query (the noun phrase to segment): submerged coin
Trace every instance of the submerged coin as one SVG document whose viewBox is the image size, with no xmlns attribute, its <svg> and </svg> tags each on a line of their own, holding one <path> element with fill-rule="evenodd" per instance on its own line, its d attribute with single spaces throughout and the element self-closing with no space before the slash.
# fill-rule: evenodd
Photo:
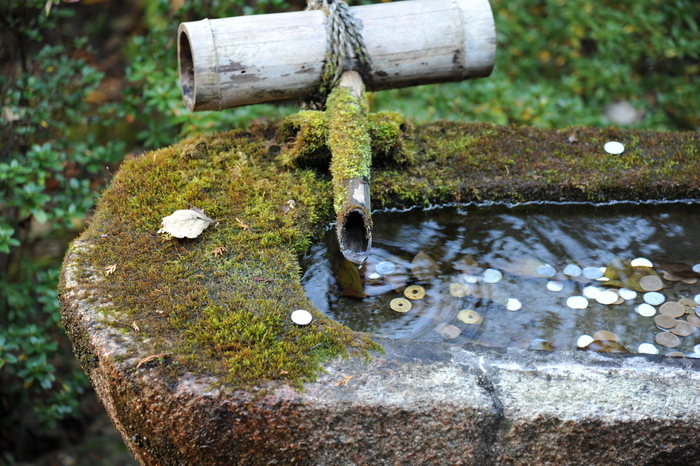
<svg viewBox="0 0 700 466">
<path fill-rule="evenodd" d="M 680 281 L 686 284 L 691 284 L 689 285 L 695 284 L 698 282 L 698 278 L 696 277 L 690 277 L 686 278 L 682 278 Z"/>
<path fill-rule="evenodd" d="M 610 141 L 604 144 L 604 150 L 608 153 L 613 155 L 617 155 L 623 153 L 625 149 L 623 144 L 619 142 L 615 141 Z"/>
<path fill-rule="evenodd" d="M 676 324 L 670 331 L 676 335 L 683 337 L 691 335 L 695 332 L 695 327 L 685 321 L 676 321 Z"/>
<path fill-rule="evenodd" d="M 637 293 L 636 291 L 625 288 L 621 288 L 618 292 L 620 297 L 626 300 L 632 300 L 636 298 L 637 297 Z"/>
<path fill-rule="evenodd" d="M 644 301 L 649 304 L 652 305 L 658 305 L 664 302 L 666 297 L 662 294 L 657 292 L 648 292 L 643 295 L 643 297 Z"/>
<path fill-rule="evenodd" d="M 700 273 L 700 263 L 696 264 L 692 267 L 693 272 Z"/>
<path fill-rule="evenodd" d="M 689 298 L 683 298 L 678 301 L 678 302 L 686 308 L 686 312 L 688 313 L 692 312 L 692 311 L 697 305 L 693 299 Z"/>
<path fill-rule="evenodd" d="M 295 310 L 291 315 L 291 319 L 295 324 L 304 326 L 310 324 L 313 319 L 312 315 L 309 311 L 305 310 Z"/>
<path fill-rule="evenodd" d="M 563 289 L 563 285 L 561 282 L 557 281 L 549 281 L 546 286 L 549 291 L 559 292 Z"/>
<path fill-rule="evenodd" d="M 600 267 L 587 267 L 583 269 L 583 275 L 587 278 L 593 280 L 602 277 L 604 273 L 601 269 Z"/>
<path fill-rule="evenodd" d="M 658 277 L 653 275 L 647 275 L 640 279 L 639 282 L 640 287 L 645 291 L 657 291 L 663 289 L 663 284 L 662 280 Z"/>
<path fill-rule="evenodd" d="M 507 310 L 512 311 L 516 311 L 521 310 L 522 306 L 521 302 L 517 299 L 513 298 L 509 298 L 507 303 L 506 306 Z"/>
<path fill-rule="evenodd" d="M 457 315 L 458 320 L 471 325 L 479 324 L 483 322 L 483 318 L 480 314 L 473 310 L 465 310 L 467 309 L 459 311 Z"/>
<path fill-rule="evenodd" d="M 652 354 L 658 354 L 659 352 L 657 348 L 652 344 L 648 343 L 643 343 L 639 345 L 637 353 Z"/>
<path fill-rule="evenodd" d="M 449 294 L 453 297 L 459 298 L 464 297 L 467 293 L 467 288 L 468 287 L 463 284 L 459 283 L 450 283 L 449 286 Z"/>
<path fill-rule="evenodd" d="M 537 273 L 542 276 L 548 278 L 554 277 L 556 274 L 556 269 L 550 265 L 549 264 L 545 264 L 545 265 L 538 267 L 536 270 Z"/>
<path fill-rule="evenodd" d="M 654 323 L 659 327 L 663 329 L 671 329 L 675 327 L 678 322 L 672 317 L 664 314 L 660 314 L 654 317 Z"/>
<path fill-rule="evenodd" d="M 408 298 L 412 300 L 417 300 L 422 299 L 425 295 L 425 290 L 422 286 L 418 285 L 413 285 L 408 287 L 404 291 L 404 295 Z"/>
<path fill-rule="evenodd" d="M 695 295 L 693 299 L 694 299 L 694 301 L 698 304 L 700 304 L 700 294 L 696 294 L 698 295 Z"/>
<path fill-rule="evenodd" d="M 655 337 L 655 342 L 663 346 L 671 348 L 675 347 L 680 345 L 680 339 L 675 335 L 669 332 L 660 332 Z"/>
<path fill-rule="evenodd" d="M 637 313 L 644 317 L 650 317 L 655 315 L 656 313 L 656 309 L 652 306 L 646 303 L 644 303 L 639 305 L 636 309 Z"/>
<path fill-rule="evenodd" d="M 491 284 L 499 282 L 503 277 L 503 273 L 498 270 L 494 269 L 486 269 L 483 274 L 483 281 L 486 283 L 491 283 Z"/>
<path fill-rule="evenodd" d="M 602 330 L 603 331 L 598 331 L 593 334 L 593 339 L 597 341 L 612 341 L 617 342 L 619 341 L 619 337 L 615 334 L 613 333 L 608 331 Z"/>
<path fill-rule="evenodd" d="M 381 278 L 381 274 L 377 273 L 370 273 L 367 278 L 371 280 L 377 280 Z"/>
<path fill-rule="evenodd" d="M 376 264 L 375 269 L 377 272 L 384 275 L 391 274 L 396 270 L 396 267 L 394 263 L 389 261 L 383 261 Z"/>
<path fill-rule="evenodd" d="M 675 351 L 677 352 L 671 352 L 666 354 L 665 356 L 668 357 L 684 357 L 686 356 L 684 353 Z"/>
<path fill-rule="evenodd" d="M 582 269 L 577 265 L 573 264 L 569 264 L 564 268 L 563 272 L 565 275 L 573 277 L 577 277 L 581 275 L 582 273 Z"/>
<path fill-rule="evenodd" d="M 588 307 L 588 301 L 585 297 L 581 296 L 573 296 L 568 298 L 566 303 L 569 308 L 576 309 L 584 309 Z"/>
<path fill-rule="evenodd" d="M 397 312 L 404 313 L 408 312 L 413 307 L 410 301 L 404 298 L 394 298 L 390 303 L 391 309 Z"/>
<path fill-rule="evenodd" d="M 584 334 L 579 337 L 577 341 L 577 345 L 579 348 L 583 348 L 587 347 L 590 343 L 594 341 L 594 339 L 592 336 Z"/>
<path fill-rule="evenodd" d="M 614 303 L 618 300 L 619 296 L 615 292 L 610 290 L 606 290 L 599 293 L 595 296 L 595 300 L 600 304 L 609 305 Z"/>
<path fill-rule="evenodd" d="M 685 309 L 683 305 L 677 302 L 666 302 L 659 308 L 659 312 L 662 314 L 668 315 L 674 318 L 677 318 L 681 316 L 685 313 Z"/>
<path fill-rule="evenodd" d="M 699 317 L 695 315 L 688 315 L 686 319 L 688 323 L 696 327 L 700 328 L 700 317 Z"/>
<path fill-rule="evenodd" d="M 458 338 L 461 334 L 461 330 L 455 326 L 450 324 L 446 324 L 442 323 L 443 324 L 438 325 L 435 329 L 442 337 L 448 340 L 452 340 Z"/>
<path fill-rule="evenodd" d="M 629 264 L 633 267 L 649 267 L 649 268 L 653 267 L 653 265 L 651 261 L 646 258 L 640 257 L 633 259 Z"/>
<path fill-rule="evenodd" d="M 582 292 L 584 297 L 591 299 L 595 299 L 597 295 L 601 293 L 604 289 L 599 287 L 592 286 L 588 286 L 584 288 Z"/>
</svg>

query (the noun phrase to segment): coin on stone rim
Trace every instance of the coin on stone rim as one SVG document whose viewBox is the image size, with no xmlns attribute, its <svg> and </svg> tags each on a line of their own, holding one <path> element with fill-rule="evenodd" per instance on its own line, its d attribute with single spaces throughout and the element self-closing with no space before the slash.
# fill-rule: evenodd
<svg viewBox="0 0 700 466">
<path fill-rule="evenodd" d="M 659 353 L 658 348 L 657 348 L 653 345 L 649 343 L 643 343 L 641 344 L 640 344 L 637 351 L 638 353 L 647 354 L 657 354 Z"/>
<path fill-rule="evenodd" d="M 577 340 L 577 346 L 580 348 L 584 348 L 594 341 L 594 338 L 589 335 L 585 334 L 580 336 Z"/>
<path fill-rule="evenodd" d="M 464 309 L 460 311 L 457 315 L 458 320 L 466 324 L 473 325 L 480 324 L 483 322 L 483 318 L 480 314 L 473 310 Z"/>
<path fill-rule="evenodd" d="M 418 300 L 422 299 L 425 295 L 425 290 L 422 286 L 418 285 L 413 285 L 408 287 L 404 291 L 404 295 L 409 299 L 414 300 Z"/>
<path fill-rule="evenodd" d="M 660 306 L 658 313 L 668 315 L 674 318 L 677 318 L 685 314 L 685 308 L 681 303 L 669 301 Z"/>
<path fill-rule="evenodd" d="M 670 332 L 662 332 L 655 335 L 655 342 L 663 346 L 671 348 L 677 347 L 681 342 L 679 338 L 675 335 Z"/>
<path fill-rule="evenodd" d="M 293 322 L 298 325 L 303 326 L 310 324 L 313 319 L 312 315 L 308 310 L 299 309 L 301 310 L 296 310 L 292 313 L 290 317 Z"/>
<path fill-rule="evenodd" d="M 412 306 L 411 302 L 404 298 L 394 298 L 390 303 L 391 309 L 397 312 L 401 313 L 405 313 L 411 310 Z"/>
<path fill-rule="evenodd" d="M 658 291 L 663 289 L 663 284 L 662 280 L 658 277 L 653 275 L 647 275 L 640 279 L 639 282 L 640 287 L 645 291 Z"/>
<path fill-rule="evenodd" d="M 677 321 L 675 326 L 671 330 L 670 328 L 671 333 L 679 336 L 684 337 L 691 335 L 695 332 L 695 327 L 687 322 L 685 321 Z"/>
<path fill-rule="evenodd" d="M 668 315 L 662 314 L 656 315 L 653 320 L 655 324 L 659 327 L 663 329 L 670 329 L 676 326 L 678 322 L 672 317 Z"/>
</svg>

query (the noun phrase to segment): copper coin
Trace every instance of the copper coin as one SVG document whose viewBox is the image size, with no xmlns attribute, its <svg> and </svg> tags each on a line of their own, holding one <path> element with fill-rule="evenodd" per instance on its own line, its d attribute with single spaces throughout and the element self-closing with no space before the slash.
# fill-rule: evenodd
<svg viewBox="0 0 700 466">
<path fill-rule="evenodd" d="M 685 357 L 685 354 L 680 352 L 676 352 L 671 352 L 665 355 L 667 357 Z"/>
<path fill-rule="evenodd" d="M 648 275 L 643 277 L 639 282 L 640 287 L 645 291 L 657 291 L 663 289 L 663 283 L 659 277 L 652 275 Z"/>
<path fill-rule="evenodd" d="M 698 282 L 698 278 L 696 277 L 690 277 L 686 278 L 682 278 L 681 281 L 683 283 L 693 285 L 691 284 L 695 284 Z"/>
<path fill-rule="evenodd" d="M 675 335 L 669 332 L 660 332 L 655 337 L 655 342 L 663 346 L 671 348 L 678 346 L 680 343 L 680 339 Z"/>
<path fill-rule="evenodd" d="M 608 331 L 602 330 L 603 331 L 598 331 L 596 332 L 592 335 L 594 340 L 599 341 L 610 341 L 617 342 L 619 341 L 619 337 L 617 335 L 613 333 Z"/>
<path fill-rule="evenodd" d="M 654 323 L 659 327 L 665 329 L 670 329 L 676 326 L 677 322 L 674 318 L 668 315 L 660 314 L 654 317 Z"/>
<path fill-rule="evenodd" d="M 659 313 L 663 314 L 668 315 L 674 318 L 677 318 L 681 316 L 685 313 L 685 309 L 683 305 L 677 302 L 665 302 L 659 309 Z"/>
<path fill-rule="evenodd" d="M 692 313 L 697 305 L 693 299 L 689 298 L 683 298 L 678 301 L 678 302 L 683 305 L 686 309 L 686 313 Z"/>
<path fill-rule="evenodd" d="M 689 315 L 686 320 L 687 320 L 688 323 L 696 327 L 699 327 L 700 329 L 700 317 L 699 317 L 696 315 Z"/>
<path fill-rule="evenodd" d="M 683 337 L 691 335 L 695 332 L 695 327 L 685 321 L 676 321 L 676 326 L 669 331 L 674 334 Z"/>
</svg>

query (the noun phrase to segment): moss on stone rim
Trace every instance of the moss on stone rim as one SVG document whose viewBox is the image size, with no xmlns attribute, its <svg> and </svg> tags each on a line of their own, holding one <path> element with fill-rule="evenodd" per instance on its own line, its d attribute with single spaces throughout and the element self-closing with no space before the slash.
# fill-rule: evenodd
<svg viewBox="0 0 700 466">
<path fill-rule="evenodd" d="M 104 310 L 105 320 L 141 341 L 132 351 L 143 356 L 168 353 L 167 366 L 174 376 L 182 370 L 215 376 L 225 385 L 242 389 L 267 380 L 284 380 L 297 385 L 314 378 L 330 358 L 379 349 L 366 335 L 352 331 L 322 316 L 309 302 L 300 283 L 298 256 L 305 252 L 314 236 L 332 219 L 332 188 L 327 172 L 286 166 L 279 162 L 291 138 L 301 150 L 307 145 L 302 133 L 278 131 L 281 123 L 270 123 L 209 137 L 193 138 L 126 162 L 102 197 L 94 219 L 79 241 L 91 245 L 90 252 L 73 255 L 84 269 L 84 285 L 113 304 Z M 463 123 L 436 122 L 404 132 L 392 150 L 396 156 L 373 170 L 371 187 L 374 208 L 478 201 L 604 201 L 628 199 L 700 198 L 700 136 L 696 133 L 661 133 L 617 129 L 570 128 L 562 131 Z M 156 234 L 163 217 L 190 204 L 199 207 L 211 218 L 220 219 L 195 240 L 177 240 Z M 307 327 L 296 327 L 287 316 L 298 307 L 314 312 L 315 322 Z M 618 140 L 627 146 L 623 155 L 608 155 L 601 148 L 608 140 Z M 102 279 L 92 282 L 90 269 L 101 271 Z M 289 209 L 288 200 L 295 200 L 295 208 Z M 114 273 L 105 271 L 115 264 Z"/>
</svg>

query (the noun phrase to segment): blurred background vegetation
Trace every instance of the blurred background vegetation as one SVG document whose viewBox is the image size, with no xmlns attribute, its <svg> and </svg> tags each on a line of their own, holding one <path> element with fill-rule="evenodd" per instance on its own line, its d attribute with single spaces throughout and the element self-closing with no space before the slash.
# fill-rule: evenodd
<svg viewBox="0 0 700 466">
<path fill-rule="evenodd" d="M 58 271 L 67 243 L 82 229 L 93 208 L 95 199 L 123 159 L 176 142 L 182 137 L 247 125 L 253 119 L 278 117 L 298 111 L 298 103 L 246 107 L 215 113 L 188 114 L 182 103 L 178 84 L 175 33 L 180 21 L 304 9 L 305 0 L 0 0 L 0 287 L 0 465 L 31 461 L 44 451 L 79 440 L 96 412 L 85 377 L 76 363 L 61 328 L 56 291 Z M 440 119 L 494 122 L 498 124 L 564 128 L 571 125 L 598 126 L 620 124 L 655 130 L 700 131 L 700 1 L 688 0 L 491 0 L 498 32 L 497 64 L 490 79 L 379 92 L 374 97 L 374 110 L 398 110 L 419 123 Z"/>
</svg>

